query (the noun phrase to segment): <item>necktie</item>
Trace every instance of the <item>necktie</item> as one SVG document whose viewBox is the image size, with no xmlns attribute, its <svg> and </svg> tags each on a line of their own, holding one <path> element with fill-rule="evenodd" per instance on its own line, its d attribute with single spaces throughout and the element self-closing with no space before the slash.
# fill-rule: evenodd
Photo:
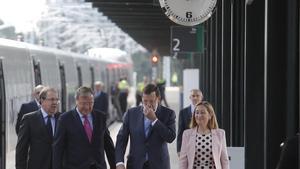
<svg viewBox="0 0 300 169">
<path fill-rule="evenodd" d="M 145 129 L 145 136 L 148 137 L 150 129 L 151 129 L 151 121 L 145 117 L 145 127 L 144 125 Z"/>
<path fill-rule="evenodd" d="M 51 121 L 51 117 L 53 116 L 48 115 L 47 117 L 47 121 L 46 125 L 48 132 L 49 135 L 52 139 L 53 135 L 53 131 Z"/>
<path fill-rule="evenodd" d="M 87 117 L 88 116 L 83 116 L 84 120 L 84 124 L 83 125 L 88 138 L 90 143 L 91 143 L 92 135 L 92 129 L 89 121 Z"/>
</svg>

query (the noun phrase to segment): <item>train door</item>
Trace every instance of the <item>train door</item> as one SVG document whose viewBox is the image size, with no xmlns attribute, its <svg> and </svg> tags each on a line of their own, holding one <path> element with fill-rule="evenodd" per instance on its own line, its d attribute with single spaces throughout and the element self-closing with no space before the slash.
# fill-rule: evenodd
<svg viewBox="0 0 300 169">
<path fill-rule="evenodd" d="M 90 67 L 91 79 L 91 87 L 94 91 L 94 87 L 95 77 L 94 68 L 92 67 Z"/>
<path fill-rule="evenodd" d="M 66 81 L 65 72 L 65 68 L 63 64 L 59 64 L 59 68 L 61 83 L 61 110 L 62 112 L 66 112 Z"/>
<path fill-rule="evenodd" d="M 6 141 L 5 134 L 5 118 L 6 120 L 5 111 L 5 93 L 4 80 L 4 76 L 3 72 L 2 61 L 0 57 L 0 113 L 1 111 L 0 120 L 1 123 L 0 126 L 1 137 L 0 142 L 1 147 L 0 150 L 1 150 L 0 155 L 0 168 L 5 168 L 5 160 L 6 152 L 5 139 Z"/>
<path fill-rule="evenodd" d="M 78 87 L 81 87 L 83 83 L 82 78 L 82 71 L 80 66 L 77 66 L 77 70 L 78 80 Z"/>
<path fill-rule="evenodd" d="M 36 59 L 33 59 L 34 73 L 35 82 L 35 86 L 42 84 L 41 74 L 40 63 L 41 62 L 34 60 Z"/>
<path fill-rule="evenodd" d="M 113 85 L 111 84 L 112 82 L 109 77 L 110 77 L 109 73 L 109 69 L 107 68 L 105 68 L 104 73 L 105 78 L 106 82 L 106 87 L 107 85 L 108 89 L 110 89 L 110 85 Z"/>
<path fill-rule="evenodd" d="M 105 69 L 101 69 L 101 75 L 100 73 L 101 78 L 101 82 L 102 81 L 104 85 L 104 89 L 103 90 L 107 92 L 108 92 L 109 87 L 108 89 L 109 86 L 107 84 L 105 73 Z"/>
</svg>

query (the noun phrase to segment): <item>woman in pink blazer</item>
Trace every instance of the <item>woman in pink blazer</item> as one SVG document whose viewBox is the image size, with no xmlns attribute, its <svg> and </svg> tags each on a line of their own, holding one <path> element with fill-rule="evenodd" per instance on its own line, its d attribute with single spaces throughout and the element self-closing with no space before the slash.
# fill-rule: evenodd
<svg viewBox="0 0 300 169">
<path fill-rule="evenodd" d="M 226 146 L 225 131 L 218 128 L 218 124 L 216 118 L 213 107 L 210 103 L 206 101 L 202 101 L 196 105 L 195 110 L 193 114 L 190 126 L 191 128 L 184 131 L 182 139 L 182 146 L 180 154 L 179 165 L 179 169 L 229 169 L 229 161 Z"/>
</svg>

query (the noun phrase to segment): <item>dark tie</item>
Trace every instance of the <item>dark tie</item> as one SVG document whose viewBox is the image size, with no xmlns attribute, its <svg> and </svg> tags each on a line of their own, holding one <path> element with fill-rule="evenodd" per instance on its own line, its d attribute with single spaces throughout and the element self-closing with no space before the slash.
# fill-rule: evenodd
<svg viewBox="0 0 300 169">
<path fill-rule="evenodd" d="M 46 126 L 50 137 L 53 138 L 53 131 L 51 121 L 52 116 L 48 115 L 47 118 L 47 122 Z"/>
<path fill-rule="evenodd" d="M 87 117 L 88 116 L 83 116 L 84 120 L 84 124 L 83 124 L 85 131 L 90 143 L 91 143 L 92 135 L 92 129 L 89 121 Z"/>
</svg>

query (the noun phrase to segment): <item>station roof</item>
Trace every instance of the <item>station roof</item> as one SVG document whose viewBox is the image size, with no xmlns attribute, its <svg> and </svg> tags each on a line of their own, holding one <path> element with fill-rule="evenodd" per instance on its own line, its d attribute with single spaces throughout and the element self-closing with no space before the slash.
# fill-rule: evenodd
<svg viewBox="0 0 300 169">
<path fill-rule="evenodd" d="M 170 51 L 170 26 L 175 25 L 174 23 L 167 18 L 160 7 L 158 0 L 86 0 L 86 2 L 92 2 L 93 7 L 98 9 L 99 12 L 101 12 L 108 17 L 111 21 L 115 23 L 125 32 L 135 40 L 151 52 L 151 51 L 155 49 L 162 55 L 169 55 Z"/>
</svg>

